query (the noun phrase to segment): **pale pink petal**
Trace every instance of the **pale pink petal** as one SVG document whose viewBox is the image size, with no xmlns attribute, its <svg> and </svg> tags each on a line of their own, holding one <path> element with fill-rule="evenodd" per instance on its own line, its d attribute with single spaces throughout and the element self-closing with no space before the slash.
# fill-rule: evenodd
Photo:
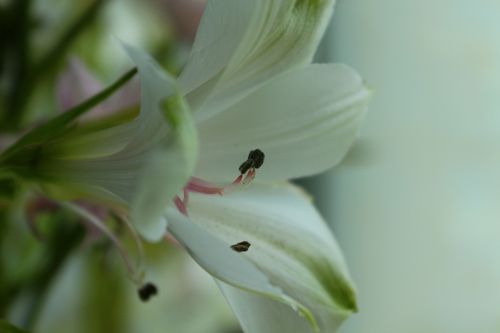
<svg viewBox="0 0 500 333">
<path fill-rule="evenodd" d="M 172 22 L 175 33 L 182 39 L 191 42 L 193 41 L 204 10 L 206 1 L 204 0 L 160 0 L 158 2 L 168 17 Z"/>
<path fill-rule="evenodd" d="M 60 110 L 65 111 L 81 103 L 87 99 L 100 92 L 103 88 L 103 86 L 88 69 L 82 61 L 76 58 L 72 58 L 69 62 L 68 67 L 58 79 L 56 94 Z M 85 121 L 103 117 L 110 115 L 117 111 L 135 106 L 139 104 L 140 96 L 140 86 L 137 79 L 133 79 L 125 85 L 116 93 L 86 114 L 81 119 Z"/>
</svg>

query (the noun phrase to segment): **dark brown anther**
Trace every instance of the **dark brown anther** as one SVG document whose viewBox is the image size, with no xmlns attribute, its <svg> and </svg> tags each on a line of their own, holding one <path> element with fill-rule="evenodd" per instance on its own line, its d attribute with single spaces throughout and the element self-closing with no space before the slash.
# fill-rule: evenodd
<svg viewBox="0 0 500 333">
<path fill-rule="evenodd" d="M 241 164 L 239 168 L 239 170 L 241 174 L 245 174 L 249 169 L 253 167 L 253 161 L 249 160 L 247 160 Z"/>
<path fill-rule="evenodd" d="M 250 152 L 246 161 L 245 161 L 240 165 L 239 170 L 241 174 L 245 174 L 249 169 L 253 168 L 257 169 L 261 167 L 262 166 L 264 162 L 265 155 L 260 149 L 256 149 L 251 151 Z"/>
<path fill-rule="evenodd" d="M 138 294 L 141 300 L 144 302 L 148 301 L 151 297 L 157 294 L 158 294 L 158 290 L 156 286 L 152 283 L 149 282 L 145 284 L 138 290 Z"/>
<path fill-rule="evenodd" d="M 230 246 L 234 251 L 239 252 L 247 252 L 251 245 L 250 243 L 246 241 L 243 241 L 236 244 Z"/>
<path fill-rule="evenodd" d="M 265 155 L 260 149 L 251 150 L 248 156 L 248 160 L 251 160 L 253 163 L 253 167 L 257 169 L 261 167 L 262 166 L 264 162 Z"/>
</svg>

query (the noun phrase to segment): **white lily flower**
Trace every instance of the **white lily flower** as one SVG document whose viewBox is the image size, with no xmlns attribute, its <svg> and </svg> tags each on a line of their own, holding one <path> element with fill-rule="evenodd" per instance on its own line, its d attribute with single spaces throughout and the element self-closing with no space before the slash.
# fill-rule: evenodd
<svg viewBox="0 0 500 333">
<path fill-rule="evenodd" d="M 337 243 L 308 198 L 297 189 L 283 181 L 324 171 L 340 161 L 356 137 L 370 94 L 356 72 L 346 66 L 333 64 L 311 65 L 311 60 L 333 9 L 334 0 L 213 0 L 208 2 L 188 63 L 179 79 L 180 95 L 175 83 L 149 56 L 131 47 L 125 47 L 140 73 L 142 98 L 140 115 L 133 121 L 95 131 L 63 135 L 47 154 L 61 156 L 37 166 L 47 184 L 72 185 L 78 191 L 102 198 L 127 210 L 136 227 L 147 239 L 157 240 L 165 236 L 165 226 L 202 267 L 215 277 L 247 333 L 302 332 L 333 332 L 356 307 L 354 290 Z M 258 167 L 257 181 L 243 189 L 255 176 Z M 258 156 L 247 159 L 248 152 L 258 152 Z"/>
<path fill-rule="evenodd" d="M 308 199 L 291 185 L 253 184 L 246 191 L 230 191 L 222 196 L 206 194 L 218 193 L 217 188 L 198 179 L 229 183 L 248 152 L 258 148 L 266 153 L 266 163 L 259 171 L 258 180 L 274 182 L 316 173 L 331 167 L 341 159 L 355 138 L 369 95 L 360 78 L 355 72 L 343 65 L 309 65 L 332 9 L 333 1 L 221 1 L 209 1 L 189 62 L 180 77 L 180 84 L 195 115 L 200 143 L 200 153 L 194 177 L 185 189 L 192 193 L 180 208 L 190 219 L 171 208 L 167 214 L 168 228 L 203 268 L 220 280 L 219 284 L 246 332 L 332 332 L 356 308 L 354 291 L 339 249 L 332 235 Z M 237 257 L 227 249 L 241 244 L 246 253 Z M 252 272 L 244 259 L 250 260 L 261 272 Z"/>
<path fill-rule="evenodd" d="M 220 281 L 221 288 L 247 332 L 276 332 L 284 329 L 293 332 L 333 331 L 356 307 L 354 290 L 340 252 L 335 240 L 307 197 L 290 185 L 274 183 L 282 179 L 317 172 L 318 165 L 311 163 L 314 154 L 329 153 L 320 168 L 331 166 L 339 160 L 354 138 L 369 95 L 357 73 L 341 65 L 312 65 L 302 70 L 293 70 L 271 79 L 246 97 L 210 118 L 201 120 L 197 125 L 201 149 L 197 169 L 185 188 L 183 201 L 178 198 L 176 207 L 170 207 L 166 214 L 169 230 L 186 248 L 200 265 Z M 241 191 L 237 189 L 241 176 L 228 187 L 213 185 L 201 179 L 232 181 L 239 166 L 249 150 L 247 147 L 262 147 L 267 155 L 265 165 L 259 169 L 258 181 Z M 155 82 L 156 70 L 144 70 L 148 63 L 152 69 L 157 68 L 147 55 L 134 57 L 142 80 Z M 244 241 L 250 243 L 246 256 L 232 250 L 231 246 Z M 211 152 L 219 153 L 220 163 L 211 159 Z M 251 167 L 245 179 L 251 180 L 255 171 Z M 195 114 L 205 112 L 202 108 L 194 110 Z M 315 81 L 322 83 L 317 86 L 310 84 Z M 309 115 L 303 115 L 302 110 L 308 110 Z M 337 142 L 342 148 L 334 149 Z M 263 183 L 261 178 L 273 182 Z M 231 163 L 227 169 L 223 163 Z M 224 147 L 217 151 L 218 144 Z M 236 151 L 241 144 L 240 153 Z"/>
</svg>

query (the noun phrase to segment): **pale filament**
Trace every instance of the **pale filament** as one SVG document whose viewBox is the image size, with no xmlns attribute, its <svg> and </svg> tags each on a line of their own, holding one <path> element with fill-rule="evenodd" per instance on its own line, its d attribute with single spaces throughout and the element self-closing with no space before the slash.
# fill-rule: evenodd
<svg viewBox="0 0 500 333">
<path fill-rule="evenodd" d="M 209 195 L 222 195 L 226 192 L 230 191 L 236 187 L 247 185 L 251 183 L 255 177 L 256 173 L 256 169 L 252 167 L 245 174 L 241 174 L 235 178 L 233 182 L 227 185 L 223 186 L 219 186 L 206 181 L 202 179 L 193 176 L 183 190 L 183 198 L 176 196 L 173 201 L 176 207 L 180 212 L 186 216 L 188 216 L 188 212 L 187 207 L 189 200 L 189 193 L 197 193 Z"/>
</svg>

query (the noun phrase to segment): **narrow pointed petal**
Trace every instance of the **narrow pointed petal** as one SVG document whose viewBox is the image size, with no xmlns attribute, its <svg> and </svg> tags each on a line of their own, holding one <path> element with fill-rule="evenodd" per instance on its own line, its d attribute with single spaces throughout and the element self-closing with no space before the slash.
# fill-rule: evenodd
<svg viewBox="0 0 500 333">
<path fill-rule="evenodd" d="M 239 166 L 246 158 L 249 151 L 258 148 L 264 152 L 266 157 L 263 165 L 257 172 L 258 180 L 282 180 L 315 174 L 330 168 L 340 161 L 356 138 L 370 95 L 362 80 L 356 72 L 344 65 L 329 64 L 327 65 L 311 65 L 301 69 L 290 71 L 271 80 L 256 91 L 235 105 L 199 125 L 199 131 L 201 146 L 201 154 L 196 174 L 202 178 L 218 181 L 229 181 L 234 178 Z"/>
<path fill-rule="evenodd" d="M 140 179 L 131 203 L 131 217 L 139 231 L 146 238 L 152 241 L 157 241 L 161 239 L 166 231 L 166 221 L 162 216 L 174 197 L 184 186 L 188 181 L 194 169 L 197 153 L 197 140 L 196 129 L 188 106 L 178 92 L 174 79 L 169 77 L 150 56 L 139 50 L 125 45 L 127 52 L 139 69 L 142 87 L 142 94 L 141 103 L 143 110 L 140 115 L 137 135 L 125 151 L 127 156 L 134 156 L 139 150 L 140 154 L 159 138 L 160 142 L 147 153 L 149 155 L 140 169 L 139 175 Z"/>
<path fill-rule="evenodd" d="M 349 314 L 356 310 L 355 292 L 340 250 L 329 229 L 314 208 L 309 199 L 298 189 L 290 185 L 269 185 L 253 184 L 247 189 L 240 192 L 233 192 L 223 196 L 191 195 L 189 210 L 191 220 L 216 235 L 227 244 L 235 244 L 244 240 L 251 244 L 247 251 L 240 254 L 253 262 L 269 279 L 272 284 L 282 289 L 284 293 L 306 307 L 313 316 L 320 332 L 333 332 Z M 257 330 L 267 326 L 272 327 L 290 328 L 285 323 L 289 321 L 297 324 L 299 329 L 304 323 L 297 313 L 290 311 L 264 297 L 256 297 L 221 286 L 230 303 L 235 306 L 235 313 L 243 321 L 243 327 L 256 328 L 247 333 L 275 332 L 268 330 Z M 279 316 L 275 318 L 269 315 L 260 317 L 264 309 Z M 258 324 L 246 322 L 248 320 L 271 321 Z M 312 333 L 316 327 L 310 325 L 309 329 Z M 272 321 L 284 322 L 281 325 Z M 290 332 L 309 332 L 296 330 Z"/>
<path fill-rule="evenodd" d="M 180 80 L 183 91 L 188 94 L 187 99 L 194 108 L 204 104 L 203 108 L 197 115 L 197 119 L 206 119 L 241 98 L 269 78 L 282 72 L 310 62 L 333 11 L 334 0 L 210 0 L 208 4 L 200 25 L 188 64 L 182 74 Z"/>
</svg>

